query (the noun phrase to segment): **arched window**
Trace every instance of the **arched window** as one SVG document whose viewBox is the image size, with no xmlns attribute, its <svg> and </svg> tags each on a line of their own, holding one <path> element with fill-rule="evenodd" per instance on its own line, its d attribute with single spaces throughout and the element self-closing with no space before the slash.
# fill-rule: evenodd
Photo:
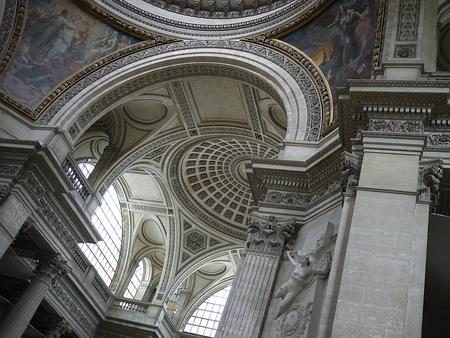
<svg viewBox="0 0 450 338">
<path fill-rule="evenodd" d="M 136 268 L 125 292 L 123 297 L 134 299 L 141 300 L 144 295 L 145 290 L 142 290 L 142 285 L 144 277 L 144 269 L 147 270 L 150 268 L 144 259 L 142 259 L 139 263 Z M 148 282 L 145 286 L 145 289 L 148 285 Z"/>
<path fill-rule="evenodd" d="M 109 286 L 111 282 L 116 269 L 120 252 L 122 237 L 122 219 L 119 199 L 116 191 L 114 187 L 110 186 L 107 190 L 102 199 L 101 204 L 95 211 L 91 218 L 92 223 L 101 236 L 103 240 L 95 244 L 87 243 L 79 244 L 80 248 L 97 271 L 105 283 Z M 85 176 L 88 177 L 94 167 L 91 163 L 81 163 L 79 166 Z"/>
<path fill-rule="evenodd" d="M 220 321 L 231 287 L 229 286 L 211 296 L 198 307 L 192 315 L 185 326 L 184 331 L 187 332 L 210 337 L 214 337 Z"/>
</svg>

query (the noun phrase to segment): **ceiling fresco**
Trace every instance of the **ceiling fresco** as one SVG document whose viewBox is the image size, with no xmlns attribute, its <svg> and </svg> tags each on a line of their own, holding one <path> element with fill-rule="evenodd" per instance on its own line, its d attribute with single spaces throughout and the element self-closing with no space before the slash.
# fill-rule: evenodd
<svg viewBox="0 0 450 338">
<path fill-rule="evenodd" d="M 296 47 L 304 52 L 320 67 L 331 87 L 334 97 L 336 97 L 336 88 L 347 86 L 347 79 L 370 78 L 372 69 L 372 61 L 374 50 L 377 27 L 379 0 L 339 0 L 329 7 L 314 20 L 302 28 L 287 35 L 282 40 Z"/>
<path fill-rule="evenodd" d="M 25 27 L 14 59 L 0 79 L 0 90 L 21 104 L 31 109 L 35 108 L 48 93 L 62 81 L 79 71 L 88 64 L 129 45 L 136 43 L 137 39 L 115 29 L 84 11 L 73 2 L 68 0 L 29 0 L 28 5 L 28 13 Z"/>
</svg>

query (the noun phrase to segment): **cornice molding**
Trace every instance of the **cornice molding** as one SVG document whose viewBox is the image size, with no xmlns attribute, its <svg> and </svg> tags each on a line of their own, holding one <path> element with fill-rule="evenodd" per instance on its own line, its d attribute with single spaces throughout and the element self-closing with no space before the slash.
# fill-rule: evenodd
<svg viewBox="0 0 450 338">
<path fill-rule="evenodd" d="M 131 26 L 135 32 L 142 32 L 142 38 L 151 31 L 157 31 L 172 37 L 193 39 L 235 38 L 259 34 L 269 31 L 268 36 L 274 37 L 308 22 L 334 1 L 332 0 L 315 0 L 311 1 L 301 0 L 294 0 L 283 6 L 270 10 L 266 14 L 258 13 L 258 15 L 241 17 L 230 19 L 225 18 L 221 19 L 216 18 L 214 22 L 210 19 L 199 18 L 171 12 L 150 4 L 147 5 L 148 9 L 144 9 L 124 0 L 81 0 L 95 7 L 96 12 L 115 23 L 120 22 L 123 27 Z"/>
</svg>

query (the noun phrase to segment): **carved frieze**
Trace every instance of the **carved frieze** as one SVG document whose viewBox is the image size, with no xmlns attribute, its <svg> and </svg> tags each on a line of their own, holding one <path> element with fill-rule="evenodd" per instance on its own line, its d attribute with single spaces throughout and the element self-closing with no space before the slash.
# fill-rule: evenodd
<svg viewBox="0 0 450 338">
<path fill-rule="evenodd" d="M 265 197 L 264 202 L 274 204 L 278 204 L 287 206 L 306 208 L 310 207 L 339 190 L 341 185 L 340 180 L 335 180 L 328 185 L 317 191 L 310 193 L 299 193 L 282 191 L 270 190 L 267 193 Z"/>
<path fill-rule="evenodd" d="M 56 282 L 52 284 L 51 289 L 52 293 L 57 297 L 62 304 L 72 316 L 73 319 L 82 327 L 83 327 L 88 334 L 93 337 L 96 329 L 96 325 L 88 319 L 84 312 L 76 303 L 63 287 L 60 283 Z"/>
<path fill-rule="evenodd" d="M 416 51 L 417 45 L 415 44 L 400 44 L 395 46 L 394 55 L 397 58 L 415 58 L 416 56 Z"/>
<path fill-rule="evenodd" d="M 424 128 L 423 121 L 417 120 L 398 120 L 376 119 L 372 119 L 369 121 L 368 130 L 370 131 L 396 133 L 419 133 L 423 132 Z"/>
<path fill-rule="evenodd" d="M 446 147 L 450 145 L 450 134 L 446 133 L 440 133 L 436 134 L 430 134 L 427 136 L 427 140 L 428 146 L 439 147 Z"/>
</svg>

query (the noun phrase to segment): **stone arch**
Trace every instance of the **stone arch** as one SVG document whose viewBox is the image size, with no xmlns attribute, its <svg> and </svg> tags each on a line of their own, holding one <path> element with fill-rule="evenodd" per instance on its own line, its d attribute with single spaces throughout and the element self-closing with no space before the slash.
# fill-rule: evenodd
<svg viewBox="0 0 450 338">
<path fill-rule="evenodd" d="M 189 76 L 202 75 L 222 76 L 238 79 L 264 90 L 273 96 L 285 110 L 288 121 L 288 126 L 285 141 L 318 141 L 321 137 L 323 123 L 332 119 L 333 107 L 329 86 L 319 68 L 306 56 L 298 50 L 278 40 L 264 40 L 238 41 L 233 40 L 183 41 L 152 45 L 147 42 L 120 52 L 118 56 L 111 56 L 103 59 L 57 88 L 38 108 L 36 112 L 40 114 L 36 123 L 56 125 L 68 132 L 73 143 L 93 123 L 115 106 L 126 101 L 127 96 L 150 85 Z"/>
</svg>

